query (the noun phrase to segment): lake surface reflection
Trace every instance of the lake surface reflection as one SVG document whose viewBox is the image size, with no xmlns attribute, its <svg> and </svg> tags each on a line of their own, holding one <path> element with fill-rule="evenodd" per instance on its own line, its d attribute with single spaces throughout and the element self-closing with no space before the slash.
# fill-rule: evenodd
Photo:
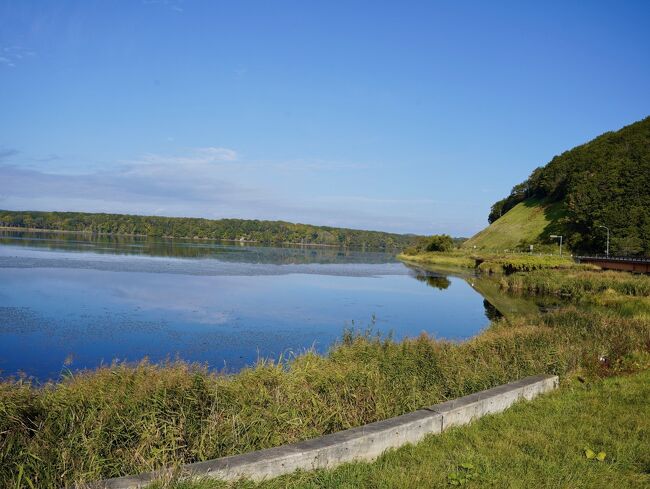
<svg viewBox="0 0 650 489">
<path fill-rule="evenodd" d="M 153 361 L 178 357 L 190 361 L 207 362 L 211 368 L 233 371 L 255 362 L 259 357 L 277 357 L 313 348 L 322 353 L 349 327 L 364 328 L 372 324 L 375 331 L 392 334 L 398 339 L 424 332 L 437 337 L 462 339 L 475 335 L 496 311 L 484 305 L 484 298 L 463 278 L 414 271 L 396 260 L 390 253 L 346 251 L 331 248 L 259 247 L 201 241 L 98 237 L 0 231 L 0 369 L 5 376 L 22 372 L 40 379 L 57 378 L 64 369 L 92 368 L 115 359 L 133 361 L 148 357 Z"/>
</svg>

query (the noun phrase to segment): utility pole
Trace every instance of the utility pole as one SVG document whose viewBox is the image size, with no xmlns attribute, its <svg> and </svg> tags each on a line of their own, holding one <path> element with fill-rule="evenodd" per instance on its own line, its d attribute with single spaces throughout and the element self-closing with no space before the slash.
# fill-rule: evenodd
<svg viewBox="0 0 650 489">
<path fill-rule="evenodd" d="M 562 246 L 563 236 L 561 235 L 550 235 L 550 238 L 559 238 L 559 244 L 560 254 L 560 258 L 562 255 Z"/>
<path fill-rule="evenodd" d="M 609 245 L 610 235 L 610 231 L 608 227 L 603 225 L 600 225 L 597 227 L 601 228 L 605 228 L 607 231 L 606 251 L 606 256 L 609 257 Z"/>
</svg>

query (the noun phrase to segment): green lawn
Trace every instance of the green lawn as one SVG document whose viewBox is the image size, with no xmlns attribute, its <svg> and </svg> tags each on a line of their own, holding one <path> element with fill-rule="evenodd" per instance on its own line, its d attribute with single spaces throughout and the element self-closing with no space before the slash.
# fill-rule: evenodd
<svg viewBox="0 0 650 489">
<path fill-rule="evenodd" d="M 387 453 L 372 464 L 361 463 L 347 464 L 334 470 L 296 473 L 259 484 L 243 482 L 228 485 L 212 481 L 177 483 L 174 489 L 251 488 L 261 489 L 280 488 L 411 488 L 454 487 L 450 474 L 472 474 L 464 485 L 469 487 L 556 488 L 633 488 L 650 487 L 650 370 L 637 374 L 581 383 L 577 380 L 565 383 L 560 390 L 531 402 L 519 403 L 504 413 L 483 418 L 466 427 L 456 428 L 437 436 L 432 436 L 416 446 L 409 446 Z M 585 446 L 596 452 L 604 451 L 607 455 L 603 462 L 585 457 Z"/>
</svg>

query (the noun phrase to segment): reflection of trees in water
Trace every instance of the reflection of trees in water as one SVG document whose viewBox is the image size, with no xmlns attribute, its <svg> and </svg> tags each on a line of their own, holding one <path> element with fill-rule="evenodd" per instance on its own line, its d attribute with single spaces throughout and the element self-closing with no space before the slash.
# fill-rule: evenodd
<svg viewBox="0 0 650 489">
<path fill-rule="evenodd" d="M 510 293 L 501 289 L 497 281 L 465 272 L 458 272 L 454 273 L 443 270 L 439 270 L 422 268 L 416 265 L 405 264 L 411 271 L 411 276 L 419 281 L 440 290 L 447 289 L 451 284 L 447 276 L 454 276 L 463 279 L 474 291 L 482 296 L 485 316 L 492 322 L 504 317 L 522 317 L 528 315 L 536 315 L 547 312 L 566 304 L 570 301 L 553 296 L 531 296 L 524 294 Z"/>
<path fill-rule="evenodd" d="M 423 274 L 416 274 L 415 277 L 418 281 L 425 282 L 429 286 L 441 290 L 447 289 L 451 284 L 447 277 L 439 275 Z"/>
<path fill-rule="evenodd" d="M 395 262 L 394 254 L 376 251 L 360 251 L 348 248 L 305 246 L 268 246 L 208 240 L 169 239 L 138 236 L 121 236 L 63 233 L 24 232 L 19 231 L 0 232 L 0 244 L 59 250 L 124 255 L 141 255 L 161 257 L 194 258 L 213 258 L 223 261 L 241 263 L 280 264 L 294 264 L 317 263 L 321 264 L 338 263 L 381 264 Z"/>
<path fill-rule="evenodd" d="M 486 299 L 483 299 L 483 305 L 485 310 L 485 314 L 489 321 L 495 321 L 503 317 L 503 313 L 499 312 L 497 308 Z"/>
</svg>

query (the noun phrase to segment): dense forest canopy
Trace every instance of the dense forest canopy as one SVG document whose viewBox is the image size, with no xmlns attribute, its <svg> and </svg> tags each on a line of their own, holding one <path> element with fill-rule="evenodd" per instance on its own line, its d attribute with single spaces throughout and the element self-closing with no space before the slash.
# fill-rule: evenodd
<svg viewBox="0 0 650 489">
<path fill-rule="evenodd" d="M 542 199 L 547 203 L 562 203 L 562 217 L 557 221 L 558 229 L 566 235 L 568 245 L 574 250 L 586 252 L 603 250 L 606 237 L 605 229 L 598 226 L 606 226 L 611 230 L 611 252 L 622 254 L 641 254 L 650 255 L 650 116 L 614 132 L 608 132 L 584 144 L 553 158 L 546 166 L 535 169 L 527 180 L 515 186 L 508 197 L 497 202 L 492 207 L 488 219 L 491 224 L 520 202 L 529 199 Z"/>
<path fill-rule="evenodd" d="M 120 235 L 143 235 L 157 237 L 188 238 L 196 238 L 222 240 L 238 240 L 265 243 L 300 243 L 388 249 L 401 249 L 413 243 L 417 236 L 391 233 L 289 223 L 282 221 L 269 221 L 234 219 L 213 220 L 200 218 L 188 218 L 92 213 L 65 212 L 15 211 L 0 210 L 0 226 L 30 229 L 57 230 L 87 232 Z"/>
</svg>

